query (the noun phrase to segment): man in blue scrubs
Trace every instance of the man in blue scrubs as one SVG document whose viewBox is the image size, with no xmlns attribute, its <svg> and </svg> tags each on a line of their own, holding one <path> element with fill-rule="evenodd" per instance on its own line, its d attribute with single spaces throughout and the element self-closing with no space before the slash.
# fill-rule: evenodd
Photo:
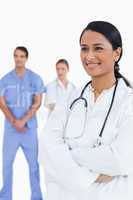
<svg viewBox="0 0 133 200">
<path fill-rule="evenodd" d="M 12 186 L 13 168 L 13 164 L 18 148 L 21 147 L 23 151 L 29 166 L 30 181 L 31 187 L 31 200 L 42 200 L 42 195 L 40 187 L 39 172 L 39 167 L 37 159 L 38 159 L 38 148 L 37 129 L 37 125 L 36 112 L 39 108 L 41 104 L 42 98 L 42 94 L 44 91 L 44 87 L 43 82 L 39 75 L 30 70 L 25 67 L 28 57 L 28 52 L 26 48 L 21 46 L 16 48 L 14 52 L 15 68 L 10 72 L 3 77 L 0 81 L 0 107 L 5 116 L 4 138 L 3 149 L 3 187 L 0 193 L 0 200 L 12 200 Z"/>
</svg>

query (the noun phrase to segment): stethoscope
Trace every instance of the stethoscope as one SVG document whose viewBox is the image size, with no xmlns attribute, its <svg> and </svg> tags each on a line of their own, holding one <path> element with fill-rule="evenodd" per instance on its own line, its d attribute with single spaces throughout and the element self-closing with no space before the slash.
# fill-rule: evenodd
<svg viewBox="0 0 133 200">
<path fill-rule="evenodd" d="M 68 139 L 78 139 L 82 137 L 83 137 L 85 131 L 87 120 L 87 116 L 88 104 L 87 99 L 83 96 L 85 92 L 85 91 L 89 85 L 90 85 L 92 81 L 89 81 L 84 87 L 82 91 L 81 92 L 80 96 L 77 98 L 71 103 L 69 112 L 65 126 L 65 128 L 63 137 L 65 144 Z M 67 137 L 66 134 L 66 130 L 65 132 L 67 125 L 68 125 L 71 113 L 74 108 L 74 105 L 79 101 L 83 101 L 85 110 L 85 114 L 83 129 L 81 131 L 80 135 L 79 135 L 75 137 Z M 103 132 L 105 128 L 107 121 L 113 105 L 116 93 L 116 91 L 118 84 L 118 79 L 116 79 L 115 85 L 111 101 L 107 114 L 104 121 L 98 137 L 96 140 L 96 141 L 93 146 L 93 147 L 97 147 L 101 145 L 102 143 L 102 139 L 101 141 L 103 134 Z M 71 150 L 71 148 L 69 145 L 69 149 Z"/>
</svg>

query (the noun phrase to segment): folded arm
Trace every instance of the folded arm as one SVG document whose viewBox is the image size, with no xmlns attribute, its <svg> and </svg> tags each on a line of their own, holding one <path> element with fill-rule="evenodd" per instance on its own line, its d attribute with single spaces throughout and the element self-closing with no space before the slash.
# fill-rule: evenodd
<svg viewBox="0 0 133 200">
<path fill-rule="evenodd" d="M 47 125 L 45 128 L 45 137 L 43 143 L 45 168 L 48 173 L 49 174 L 59 183 L 64 187 L 71 191 L 71 190 L 76 191 L 84 191 L 88 190 L 89 185 L 91 184 L 97 179 L 98 175 L 94 173 L 90 173 L 89 170 L 84 169 L 84 167 L 80 167 L 73 159 L 71 154 L 68 148 L 67 144 L 64 143 L 63 136 L 64 129 L 66 118 L 66 111 L 64 111 L 60 110 L 58 113 L 57 109 L 59 108 L 55 107 L 57 108 L 53 111 L 48 120 Z"/>
<path fill-rule="evenodd" d="M 120 126 L 118 129 L 118 134 L 114 141 L 109 145 L 102 145 L 98 147 L 94 148 L 76 148 L 71 151 L 72 154 L 74 159 L 82 166 L 86 167 L 91 170 L 95 172 L 111 176 L 123 175 L 127 175 L 131 173 L 133 173 L 133 126 L 133 113 L 129 112 L 128 114 L 124 113 L 124 115 L 123 119 L 120 124 Z"/>
</svg>

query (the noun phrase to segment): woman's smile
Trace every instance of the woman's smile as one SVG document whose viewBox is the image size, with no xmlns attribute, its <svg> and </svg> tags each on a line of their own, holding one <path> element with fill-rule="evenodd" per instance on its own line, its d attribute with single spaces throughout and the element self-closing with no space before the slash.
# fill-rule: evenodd
<svg viewBox="0 0 133 200">
<path fill-rule="evenodd" d="M 95 68 L 100 66 L 102 64 L 99 62 L 95 62 L 85 61 L 84 64 L 86 68 L 91 69 L 95 69 Z"/>
</svg>

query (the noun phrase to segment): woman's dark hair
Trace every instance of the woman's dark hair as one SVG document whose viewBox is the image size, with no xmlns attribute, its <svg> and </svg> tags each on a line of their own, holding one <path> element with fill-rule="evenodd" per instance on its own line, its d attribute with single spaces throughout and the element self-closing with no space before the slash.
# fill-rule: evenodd
<svg viewBox="0 0 133 200">
<path fill-rule="evenodd" d="M 27 48 L 23 46 L 19 46 L 15 48 L 14 53 L 16 50 L 20 50 L 24 52 L 27 59 L 29 55 Z"/>
<path fill-rule="evenodd" d="M 67 67 L 69 71 L 69 64 L 67 60 L 65 59 L 60 59 L 56 62 L 56 66 L 57 65 L 61 63 L 65 64 Z"/>
<path fill-rule="evenodd" d="M 121 58 L 123 53 L 122 44 L 122 39 L 120 33 L 116 27 L 112 24 L 108 22 L 102 21 L 94 21 L 90 23 L 89 23 L 86 28 L 85 28 L 81 34 L 80 38 L 80 42 L 81 44 L 81 40 L 84 33 L 89 30 L 94 31 L 100 33 L 105 36 L 106 39 L 111 43 L 113 50 L 115 50 L 120 47 L 121 49 L 121 54 L 119 59 L 116 63 L 115 61 L 114 69 L 115 77 L 118 78 L 123 78 L 123 79 L 125 82 L 127 86 L 131 87 L 131 85 L 129 81 L 118 71 L 120 71 L 119 64 L 118 64 Z"/>
</svg>

